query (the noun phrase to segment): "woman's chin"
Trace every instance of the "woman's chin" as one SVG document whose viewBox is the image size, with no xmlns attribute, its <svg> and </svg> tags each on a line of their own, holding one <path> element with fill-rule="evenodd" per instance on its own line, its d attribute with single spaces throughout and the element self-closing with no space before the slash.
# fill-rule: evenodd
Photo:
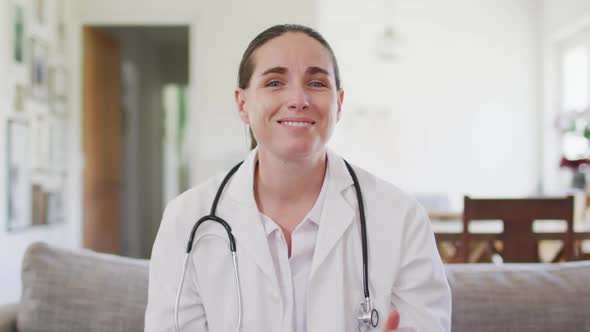
<svg viewBox="0 0 590 332">
<path fill-rule="evenodd" d="M 316 153 L 321 152 L 320 150 L 322 150 L 320 144 L 310 142 L 306 141 L 307 142 L 294 142 L 286 146 L 282 150 L 282 155 L 286 158 L 292 159 L 293 158 L 297 159 L 309 157 Z"/>
<path fill-rule="evenodd" d="M 308 158 L 314 154 L 323 151 L 321 144 L 317 142 L 303 141 L 293 141 L 286 143 L 281 144 L 277 144 L 278 142 L 271 142 L 275 144 L 265 145 L 266 149 L 261 145 L 258 149 L 264 149 L 278 157 L 282 159 L 291 160 L 301 159 Z"/>
</svg>

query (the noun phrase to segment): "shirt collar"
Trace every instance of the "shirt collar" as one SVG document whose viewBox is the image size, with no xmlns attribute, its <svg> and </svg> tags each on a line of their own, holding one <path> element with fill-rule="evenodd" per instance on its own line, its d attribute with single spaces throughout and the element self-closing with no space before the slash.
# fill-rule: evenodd
<svg viewBox="0 0 590 332">
<path fill-rule="evenodd" d="M 319 226 L 322 214 L 325 198 L 327 192 L 327 188 L 330 181 L 331 176 L 330 167 L 330 161 L 327 153 L 326 160 L 326 170 L 324 178 L 320 192 L 317 199 L 312 208 L 305 217 L 302 222 L 298 225 L 296 229 L 301 225 L 310 222 L 318 226 Z M 267 216 L 260 212 L 262 220 L 266 235 L 268 235 L 274 231 L 274 230 L 279 229 L 278 225 L 273 222 L 271 218 Z M 255 162 L 257 162 L 257 158 L 256 156 Z"/>
<path fill-rule="evenodd" d="M 327 160 L 327 167 L 322 186 L 319 194 L 314 205 L 307 215 L 305 219 L 309 219 L 317 225 L 319 226 L 322 214 L 328 184 L 330 179 L 329 176 L 330 172 L 329 171 L 329 163 Z"/>
</svg>

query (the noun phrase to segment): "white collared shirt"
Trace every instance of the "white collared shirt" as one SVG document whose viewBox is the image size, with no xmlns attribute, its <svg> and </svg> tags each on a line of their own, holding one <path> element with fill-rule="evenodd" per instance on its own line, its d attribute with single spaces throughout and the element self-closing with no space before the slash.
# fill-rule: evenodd
<svg viewBox="0 0 590 332">
<path fill-rule="evenodd" d="M 251 265 L 241 264 L 243 273 L 239 276 L 243 286 L 241 302 L 234 301 L 235 276 L 232 272 L 225 230 L 215 223 L 204 223 L 194 241 L 209 237 L 193 247 L 178 309 L 179 323 L 183 331 L 229 331 L 235 327 L 240 306 L 249 310 L 243 316 L 243 327 L 255 331 L 294 331 L 297 325 L 307 327 L 308 332 L 341 331 L 357 331 L 358 323 L 354 316 L 362 299 L 360 256 L 360 228 L 351 177 L 339 156 L 327 148 L 328 164 L 325 180 L 327 184 L 321 216 L 312 263 L 306 286 L 307 295 L 291 280 L 295 291 L 290 293 L 295 304 L 296 293 L 304 298 L 306 303 L 304 323 L 297 323 L 297 304 L 292 305 L 293 310 L 287 312 L 291 323 L 283 324 L 285 317 L 281 295 L 269 247 L 269 240 L 252 192 L 256 151 L 252 151 L 242 168 L 237 170 L 220 201 L 220 211 L 233 229 L 242 259 Z M 357 174 L 370 211 L 367 232 L 369 261 L 377 260 L 371 253 L 382 256 L 378 264 L 372 264 L 368 281 L 375 306 L 380 312 L 383 324 L 393 306 L 400 312 L 402 326 L 414 327 L 419 331 L 450 331 L 452 302 L 449 287 L 426 212 L 415 200 L 396 187 L 358 168 Z M 155 241 L 150 263 L 149 288 L 145 324 L 147 332 L 174 331 L 175 301 L 186 256 L 180 254 L 186 250 L 184 241 L 194 226 L 195 220 L 210 213 L 211 201 L 223 178 L 222 174 L 175 198 L 167 207 Z M 300 241 L 295 237 L 294 242 L 296 257 Z"/>
<path fill-rule="evenodd" d="M 325 198 L 329 172 L 326 168 L 326 174 L 320 192 L 314 205 L 307 215 L 297 226 L 292 233 L 291 246 L 291 258 L 288 257 L 288 246 L 283 233 L 278 225 L 269 217 L 260 212 L 266 234 L 278 282 L 281 289 L 281 294 L 283 310 L 283 318 L 281 331 L 306 332 L 306 297 L 307 285 L 315 248 L 317 236 Z"/>
</svg>

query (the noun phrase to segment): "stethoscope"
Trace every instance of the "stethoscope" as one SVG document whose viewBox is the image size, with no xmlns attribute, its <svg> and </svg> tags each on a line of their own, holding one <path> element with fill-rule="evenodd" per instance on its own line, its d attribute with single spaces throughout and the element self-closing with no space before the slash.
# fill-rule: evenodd
<svg viewBox="0 0 590 332">
<path fill-rule="evenodd" d="M 230 225 L 224 220 L 215 214 L 220 197 L 224 188 L 229 180 L 239 168 L 243 162 L 240 162 L 230 170 L 223 180 L 218 189 L 211 207 L 210 214 L 202 217 L 195 223 L 190 234 L 187 246 L 174 309 L 175 331 L 179 332 L 178 311 L 185 275 L 193 245 L 194 236 L 199 226 L 206 221 L 210 220 L 221 224 L 226 230 L 229 241 L 229 245 L 232 257 L 234 274 L 237 292 L 238 314 L 238 321 L 236 327 L 236 332 L 240 329 L 242 318 L 242 309 L 241 292 L 237 262 L 235 239 L 232 233 Z M 368 280 L 368 259 L 367 254 L 366 223 L 363 200 L 358 180 L 356 174 L 348 162 L 344 160 L 349 173 L 353 180 L 360 214 L 363 268 L 363 276 L 364 300 L 361 304 L 357 315 L 357 319 L 359 323 L 359 330 L 361 326 L 369 327 L 377 327 L 379 320 L 379 315 L 377 310 L 373 307 L 369 293 Z"/>
</svg>

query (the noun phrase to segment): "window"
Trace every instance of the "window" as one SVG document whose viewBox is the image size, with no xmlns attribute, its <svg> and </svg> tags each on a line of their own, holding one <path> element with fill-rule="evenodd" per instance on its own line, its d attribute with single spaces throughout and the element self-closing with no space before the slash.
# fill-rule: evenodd
<svg viewBox="0 0 590 332">
<path fill-rule="evenodd" d="M 563 132 L 561 149 L 564 157 L 570 160 L 590 158 L 590 115 L 589 100 L 590 88 L 589 84 L 590 78 L 589 71 L 590 53 L 588 47 L 590 43 L 582 38 L 576 38 L 577 42 L 563 48 L 560 54 L 560 99 L 559 103 L 561 123 L 561 128 Z"/>
<path fill-rule="evenodd" d="M 562 106 L 563 110 L 567 112 L 582 112 L 588 106 L 588 50 L 586 46 L 577 46 L 567 50 L 563 53 L 562 60 Z"/>
</svg>

